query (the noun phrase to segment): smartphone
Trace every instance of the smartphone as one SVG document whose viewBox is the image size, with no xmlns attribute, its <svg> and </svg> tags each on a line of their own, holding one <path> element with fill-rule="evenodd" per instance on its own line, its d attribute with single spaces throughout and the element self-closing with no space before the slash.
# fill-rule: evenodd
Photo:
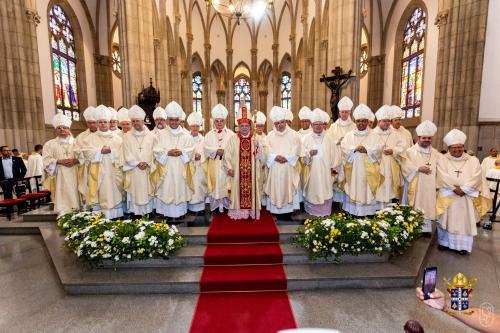
<svg viewBox="0 0 500 333">
<path fill-rule="evenodd" d="M 422 286 L 422 291 L 424 295 L 424 300 L 430 299 L 430 294 L 434 292 L 435 290 L 437 279 L 437 267 L 426 267 L 424 271 Z"/>
</svg>

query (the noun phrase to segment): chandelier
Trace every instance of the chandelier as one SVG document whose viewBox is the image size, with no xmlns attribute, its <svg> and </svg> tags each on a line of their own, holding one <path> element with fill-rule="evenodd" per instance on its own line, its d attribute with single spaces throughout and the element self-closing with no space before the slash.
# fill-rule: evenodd
<svg viewBox="0 0 500 333">
<path fill-rule="evenodd" d="M 240 24 L 240 19 L 244 19 L 252 17 L 256 19 L 260 19 L 264 14 L 268 8 L 270 8 L 274 0 L 205 0 L 207 6 L 212 6 L 215 10 L 217 12 L 224 16 L 235 19 L 238 25 Z"/>
</svg>

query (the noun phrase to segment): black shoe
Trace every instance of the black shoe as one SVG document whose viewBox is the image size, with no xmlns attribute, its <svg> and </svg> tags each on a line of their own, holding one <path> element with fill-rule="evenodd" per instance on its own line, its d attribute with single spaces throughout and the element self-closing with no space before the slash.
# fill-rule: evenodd
<svg viewBox="0 0 500 333">
<path fill-rule="evenodd" d="M 445 251 L 449 249 L 448 247 L 442 245 L 438 245 L 438 250 L 441 251 Z"/>
<path fill-rule="evenodd" d="M 456 252 L 461 255 L 465 255 L 469 254 L 469 252 L 465 250 L 461 250 Z"/>
</svg>

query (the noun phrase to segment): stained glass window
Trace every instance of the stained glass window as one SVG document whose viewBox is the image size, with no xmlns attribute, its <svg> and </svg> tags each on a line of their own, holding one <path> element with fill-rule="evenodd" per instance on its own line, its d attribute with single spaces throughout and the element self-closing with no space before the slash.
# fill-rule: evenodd
<svg viewBox="0 0 500 333">
<path fill-rule="evenodd" d="M 234 101 L 235 119 L 238 119 L 240 114 L 240 108 L 245 105 L 247 109 L 250 113 L 251 100 L 249 80 L 245 77 L 241 77 L 236 80 L 234 87 Z"/>
<path fill-rule="evenodd" d="M 119 49 L 119 45 L 117 44 L 113 44 L 112 49 L 112 69 L 115 75 L 116 75 L 119 77 L 121 77 L 121 63 Z"/>
<path fill-rule="evenodd" d="M 281 85 L 281 107 L 287 109 L 291 109 L 291 93 L 292 89 L 291 82 L 291 77 L 290 73 L 286 72 L 282 72 Z"/>
<path fill-rule="evenodd" d="M 202 111 L 202 106 L 203 86 L 202 77 L 200 72 L 195 72 L 192 77 L 192 90 L 193 98 L 192 96 L 193 102 L 193 111 Z"/>
<path fill-rule="evenodd" d="M 426 12 L 421 8 L 416 8 L 412 13 L 410 18 L 406 23 L 404 32 L 402 65 L 401 70 L 401 81 L 400 106 L 405 112 L 405 118 L 419 117 L 421 112 L 423 75 L 425 39 L 426 23 Z"/>
<path fill-rule="evenodd" d="M 75 53 L 75 46 L 74 37 L 71 24 L 62 8 L 58 5 L 53 5 L 49 12 L 49 25 L 52 60 L 55 99 L 57 112 L 62 113 L 75 120 L 79 120 L 78 92 L 77 87 L 77 61 Z"/>
<path fill-rule="evenodd" d="M 360 52 L 360 72 L 359 70 L 360 76 L 361 78 L 365 76 L 368 71 L 368 44 L 367 46 L 366 44 L 362 46 Z"/>
</svg>

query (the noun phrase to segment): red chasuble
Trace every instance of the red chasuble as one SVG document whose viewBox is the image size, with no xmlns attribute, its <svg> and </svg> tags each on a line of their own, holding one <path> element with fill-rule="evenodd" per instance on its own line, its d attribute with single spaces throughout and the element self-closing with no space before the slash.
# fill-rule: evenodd
<svg viewBox="0 0 500 333">
<path fill-rule="evenodd" d="M 238 131 L 238 136 L 240 140 L 239 151 L 239 174 L 240 180 L 240 209 L 252 209 L 252 179 L 253 181 L 252 172 L 252 138 L 253 134 L 251 133 L 247 138 L 243 138 Z"/>
</svg>

